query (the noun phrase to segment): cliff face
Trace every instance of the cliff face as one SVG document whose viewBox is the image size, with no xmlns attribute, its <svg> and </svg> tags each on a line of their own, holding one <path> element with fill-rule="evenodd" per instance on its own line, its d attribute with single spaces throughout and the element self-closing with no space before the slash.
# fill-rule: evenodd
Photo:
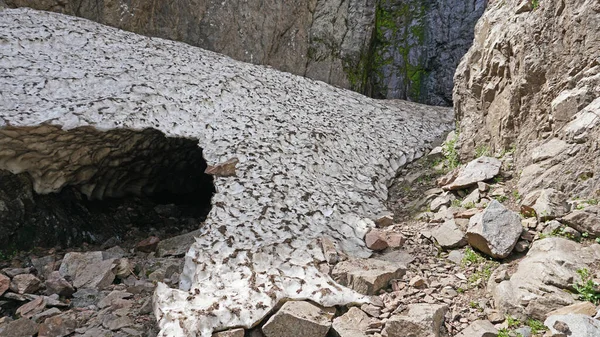
<svg viewBox="0 0 600 337">
<path fill-rule="evenodd" d="M 493 3 L 477 24 L 474 44 L 462 60 L 456 72 L 454 94 L 455 111 L 460 122 L 460 150 L 463 158 L 471 156 L 475 149 L 487 147 L 494 153 L 516 149 L 516 165 L 521 173 L 519 187 L 522 193 L 546 184 L 577 195 L 600 195 L 600 3 L 595 0 L 528 1 L 505 0 Z"/>
<path fill-rule="evenodd" d="M 478 0 L 467 3 L 456 0 L 289 0 L 241 1 L 187 0 L 171 2 L 147 0 L 107 0 L 103 1 L 83 0 L 7 0 L 9 7 L 29 7 L 78 16 L 132 32 L 180 41 L 228 55 L 235 59 L 251 63 L 268 65 L 280 70 L 307 77 L 381 98 L 398 98 L 438 105 L 451 105 L 452 76 L 460 58 L 471 44 L 473 26 L 483 11 L 486 0 Z"/>
</svg>

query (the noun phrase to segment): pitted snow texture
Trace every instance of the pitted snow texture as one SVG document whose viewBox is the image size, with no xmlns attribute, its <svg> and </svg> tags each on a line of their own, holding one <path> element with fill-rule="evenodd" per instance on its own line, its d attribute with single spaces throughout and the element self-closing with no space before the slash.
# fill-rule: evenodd
<svg viewBox="0 0 600 337">
<path fill-rule="evenodd" d="M 102 130 L 121 128 L 141 129 L 153 127 L 172 137 L 192 137 L 198 139 L 210 166 L 234 157 L 238 157 L 237 177 L 219 178 L 215 181 L 217 192 L 202 234 L 187 254 L 179 290 L 159 283 L 155 295 L 155 311 L 161 329 L 160 336 L 209 336 L 214 329 L 256 324 L 282 299 L 309 299 L 327 306 L 365 301 L 361 295 L 336 284 L 315 266 L 325 259 L 315 239 L 324 236 L 334 239 L 340 248 L 357 257 L 370 254 L 361 240 L 370 222 L 363 220 L 385 211 L 386 184 L 401 165 L 423 154 L 429 142 L 451 128 L 451 110 L 398 101 L 378 101 L 321 83 L 262 67 L 246 64 L 184 44 L 140 36 L 76 18 L 25 9 L 0 11 L 0 101 L 2 120 L 0 125 L 23 126 L 51 123 L 68 128 L 89 125 Z"/>
</svg>

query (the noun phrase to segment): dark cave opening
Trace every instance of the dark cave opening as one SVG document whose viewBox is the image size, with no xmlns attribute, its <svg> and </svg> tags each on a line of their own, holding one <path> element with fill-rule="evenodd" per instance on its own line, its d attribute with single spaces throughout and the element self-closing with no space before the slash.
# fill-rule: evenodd
<svg viewBox="0 0 600 337">
<path fill-rule="evenodd" d="M 42 125 L 34 127 L 8 127 L 0 130 L 0 251 L 25 250 L 34 247 L 72 247 L 84 243 L 101 244 L 110 239 L 119 241 L 134 240 L 151 235 L 170 236 L 198 228 L 208 214 L 215 189 L 212 176 L 205 173 L 207 164 L 196 139 L 166 137 L 162 132 L 154 129 L 137 130 L 119 129 L 100 131 L 91 127 L 80 127 L 64 131 L 60 126 Z"/>
</svg>

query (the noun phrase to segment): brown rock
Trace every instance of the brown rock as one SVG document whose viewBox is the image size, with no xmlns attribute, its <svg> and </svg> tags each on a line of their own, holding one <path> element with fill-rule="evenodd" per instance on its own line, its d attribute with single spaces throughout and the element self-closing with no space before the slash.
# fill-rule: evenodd
<svg viewBox="0 0 600 337">
<path fill-rule="evenodd" d="M 48 295 L 57 294 L 63 297 L 70 297 L 75 291 L 72 285 L 60 275 L 60 272 L 54 271 L 49 274 L 47 278 L 46 285 L 46 292 Z"/>
<path fill-rule="evenodd" d="M 19 294 L 32 293 L 36 292 L 40 288 L 41 282 L 38 278 L 31 274 L 21 274 L 16 276 L 12 279 L 11 286 L 10 285 L 11 290 Z"/>
<path fill-rule="evenodd" d="M 63 337 L 71 334 L 80 326 L 75 313 L 71 311 L 69 311 L 59 315 L 55 316 L 45 319 L 43 323 L 40 325 L 38 337 Z"/>
<path fill-rule="evenodd" d="M 159 242 L 161 242 L 159 238 L 155 236 L 151 236 L 136 244 L 135 249 L 137 251 L 148 253 L 152 252 L 156 250 Z"/>
<path fill-rule="evenodd" d="M 10 279 L 6 276 L 0 273 L 0 296 L 9 289 L 10 285 Z"/>
<path fill-rule="evenodd" d="M 236 166 L 239 162 L 238 158 L 233 158 L 221 163 L 214 166 L 208 166 L 205 171 L 205 173 L 211 175 L 221 177 L 227 177 L 236 176 Z"/>
<path fill-rule="evenodd" d="M 222 331 L 214 333 L 213 333 L 212 337 L 244 337 L 245 335 L 245 330 L 242 328 L 236 328 L 238 329 L 234 329 Z"/>
<path fill-rule="evenodd" d="M 557 309 L 550 312 L 546 314 L 546 318 L 553 315 L 581 314 L 589 316 L 595 316 L 597 311 L 596 306 L 589 302 L 580 302 L 574 304 Z"/>
<path fill-rule="evenodd" d="M 44 311 L 46 304 L 46 302 L 43 296 L 40 296 L 35 299 L 19 307 L 16 312 L 18 316 L 26 318 L 31 318 L 31 317 Z"/>
<path fill-rule="evenodd" d="M 0 330 L 0 337 L 30 337 L 35 335 L 38 331 L 39 324 L 29 319 L 25 318 L 21 318 L 10 322 L 5 326 L 3 330 Z M 37 335 L 40 337 L 44 337 L 46 336 Z"/>
<path fill-rule="evenodd" d="M 383 250 L 387 248 L 388 244 L 385 239 L 383 231 L 382 231 L 378 229 L 371 229 L 365 236 L 365 243 L 368 248 L 377 251 Z"/>
<path fill-rule="evenodd" d="M 296 336 L 317 337 L 325 337 L 331 326 L 331 322 L 334 311 L 330 310 L 324 310 L 308 302 L 302 301 L 289 301 L 284 304 L 281 309 L 268 320 L 262 328 L 262 331 L 266 337 Z"/>
<path fill-rule="evenodd" d="M 368 295 L 372 295 L 381 289 L 388 286 L 389 280 L 401 278 L 404 274 L 406 270 L 405 266 L 395 263 L 373 259 L 356 259 L 340 262 L 335 266 L 332 272 L 332 277 L 338 282 L 355 290 L 360 293 Z"/>
</svg>

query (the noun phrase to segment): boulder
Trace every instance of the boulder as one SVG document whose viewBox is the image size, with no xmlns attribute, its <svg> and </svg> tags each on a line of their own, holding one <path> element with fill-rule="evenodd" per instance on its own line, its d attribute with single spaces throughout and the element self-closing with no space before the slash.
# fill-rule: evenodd
<svg viewBox="0 0 600 337">
<path fill-rule="evenodd" d="M 6 276 L 0 273 L 0 296 L 10 288 L 11 279 Z"/>
<path fill-rule="evenodd" d="M 473 160 L 460 170 L 456 178 L 442 188 L 446 190 L 456 190 L 471 186 L 483 181 L 491 179 L 498 175 L 500 171 L 501 163 L 498 159 L 490 157 L 480 157 L 474 160 Z"/>
<path fill-rule="evenodd" d="M 580 314 L 592 317 L 596 315 L 597 309 L 595 305 L 590 302 L 580 302 L 554 310 L 546 314 L 548 317 L 554 315 Z"/>
<path fill-rule="evenodd" d="M 46 292 L 48 295 L 57 294 L 63 297 L 69 297 L 76 291 L 73 287 L 65 278 L 61 276 L 59 271 L 54 271 L 49 274 L 45 283 L 46 287 Z"/>
<path fill-rule="evenodd" d="M 534 211 L 539 221 L 548 221 L 563 216 L 567 211 L 567 196 L 563 193 L 552 188 L 532 191 L 525 197 L 521 203 L 521 211 L 523 214 L 530 215 Z"/>
<path fill-rule="evenodd" d="M 437 212 L 443 206 L 450 206 L 452 200 L 455 200 L 456 198 L 452 193 L 446 192 L 433 199 L 430 205 L 430 208 L 432 212 Z"/>
<path fill-rule="evenodd" d="M 552 334 L 565 334 L 561 336 L 578 337 L 595 337 L 600 336 L 600 321 L 586 315 L 578 314 L 568 314 L 566 315 L 554 315 L 550 316 L 544 321 L 544 325 L 547 326 Z"/>
<path fill-rule="evenodd" d="M 334 319 L 332 326 L 332 330 L 340 337 L 368 337 L 366 331 L 369 327 L 370 318 L 367 314 L 360 309 L 356 307 L 352 307 L 344 314 Z"/>
<path fill-rule="evenodd" d="M 516 271 L 511 275 L 509 280 L 502 281 L 491 289 L 496 307 L 504 314 L 509 314 L 521 319 L 534 318 L 540 320 L 544 320 L 549 312 L 575 303 L 573 296 L 564 290 L 572 287 L 574 280 L 578 279 L 577 270 L 583 268 L 589 268 L 600 260 L 600 245 L 596 244 L 586 247 L 574 241 L 558 237 L 551 237 L 536 241 L 532 245 L 525 258 L 518 263 Z"/>
<path fill-rule="evenodd" d="M 494 258 L 503 258 L 509 255 L 520 237 L 522 230 L 521 220 L 518 214 L 507 209 L 500 203 L 493 199 L 483 212 L 477 214 L 470 219 L 466 236 L 469 245 Z"/>
<path fill-rule="evenodd" d="M 561 221 L 567 224 L 571 227 L 582 233 L 588 233 L 594 237 L 600 237 L 600 206 L 596 205 L 597 206 L 589 206 L 581 210 L 576 210 L 568 214 L 561 219 Z"/>
<path fill-rule="evenodd" d="M 46 306 L 46 302 L 43 296 L 39 296 L 33 300 L 19 307 L 16 312 L 19 317 L 29 318 L 42 312 L 43 312 Z"/>
<path fill-rule="evenodd" d="M 374 259 L 352 259 L 338 263 L 332 271 L 332 278 L 341 284 L 350 288 L 362 294 L 371 295 L 377 294 L 380 289 L 387 287 L 390 280 L 402 278 L 406 271 L 406 267 L 400 264 Z"/>
<path fill-rule="evenodd" d="M 330 329 L 334 311 L 328 310 L 324 310 L 308 302 L 302 301 L 289 301 L 284 304 L 279 311 L 272 316 L 265 324 L 262 328 L 262 331 L 266 337 L 304 336 L 309 337 L 325 337 Z"/>
<path fill-rule="evenodd" d="M 409 304 L 406 313 L 399 314 L 391 316 L 386 323 L 381 335 L 389 337 L 404 337 L 408 336 L 417 337 L 440 337 L 445 315 L 448 309 L 447 305 L 435 304 L 424 304 Z"/>
<path fill-rule="evenodd" d="M 498 335 L 498 331 L 490 321 L 484 320 L 478 320 L 473 322 L 465 329 L 460 332 L 456 337 L 495 337 Z"/>
<path fill-rule="evenodd" d="M 446 221 L 440 226 L 432 231 L 431 234 L 435 239 L 440 246 L 445 249 L 458 248 L 466 245 L 467 241 L 464 233 L 456 224 L 454 218 Z"/>
<path fill-rule="evenodd" d="M 36 335 L 38 332 L 39 324 L 27 318 L 22 318 L 9 322 L 0 332 L 0 337 L 30 337 Z"/>
<path fill-rule="evenodd" d="M 105 260 L 101 251 L 81 253 L 74 252 L 66 254 L 59 269 L 60 275 L 64 277 L 70 277 L 73 281 L 73 286 L 78 289 L 81 288 L 93 288 L 102 290 L 112 283 L 116 276 L 113 271 L 116 259 L 112 258 Z"/>
</svg>

